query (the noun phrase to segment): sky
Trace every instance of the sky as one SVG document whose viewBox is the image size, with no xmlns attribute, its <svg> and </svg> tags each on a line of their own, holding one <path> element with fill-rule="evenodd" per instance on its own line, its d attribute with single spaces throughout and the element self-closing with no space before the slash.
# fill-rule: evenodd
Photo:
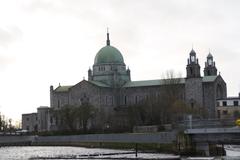
<svg viewBox="0 0 240 160">
<path fill-rule="evenodd" d="M 21 120 L 21 114 L 35 112 L 38 106 L 49 106 L 50 97 L 49 92 L 51 84 L 55 88 L 59 85 L 74 85 L 87 77 L 87 70 L 93 65 L 95 55 L 106 43 L 106 31 L 109 27 L 111 44 L 120 50 L 124 58 L 125 64 L 130 67 L 132 80 L 161 79 L 167 70 L 172 70 L 176 73 L 180 73 L 184 78 L 186 74 L 187 59 L 192 48 L 196 51 L 201 67 L 201 75 L 203 75 L 204 63 L 209 52 L 213 55 L 218 70 L 227 84 L 228 96 L 237 96 L 240 89 L 240 73 L 239 69 L 240 55 L 240 9 L 239 11 L 240 1 L 236 0 L 134 0 L 50 0 L 10 0 L 6 1 L 0 0 L 0 113 L 14 120 Z"/>
</svg>

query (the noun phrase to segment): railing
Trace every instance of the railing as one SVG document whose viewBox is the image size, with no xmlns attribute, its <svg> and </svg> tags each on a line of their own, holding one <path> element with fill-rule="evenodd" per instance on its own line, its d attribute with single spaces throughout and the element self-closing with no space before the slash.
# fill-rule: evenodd
<svg viewBox="0 0 240 160">
<path fill-rule="evenodd" d="M 187 129 L 202 128 L 218 128 L 231 127 L 236 126 L 235 121 L 235 119 L 194 119 L 192 120 L 185 120 L 179 123 L 178 126 L 179 127 L 183 129 Z"/>
</svg>

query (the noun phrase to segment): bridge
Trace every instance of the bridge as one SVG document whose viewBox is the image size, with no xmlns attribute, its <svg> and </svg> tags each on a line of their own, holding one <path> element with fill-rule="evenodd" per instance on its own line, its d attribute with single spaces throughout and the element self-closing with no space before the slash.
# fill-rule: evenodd
<svg viewBox="0 0 240 160">
<path fill-rule="evenodd" d="M 212 144 L 221 144 L 223 148 L 224 143 L 225 144 L 240 144 L 240 127 L 227 127 L 223 128 L 201 128 L 187 129 L 183 132 L 190 137 L 192 143 L 195 144 L 196 150 L 199 150 L 204 151 L 207 156 L 209 155 L 209 145 Z"/>
</svg>

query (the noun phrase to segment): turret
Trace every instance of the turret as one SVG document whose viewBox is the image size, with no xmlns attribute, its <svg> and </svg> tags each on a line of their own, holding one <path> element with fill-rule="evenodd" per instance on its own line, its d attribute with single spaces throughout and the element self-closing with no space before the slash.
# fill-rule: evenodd
<svg viewBox="0 0 240 160">
<path fill-rule="evenodd" d="M 204 75 L 205 76 L 210 76 L 217 75 L 217 69 L 215 65 L 215 62 L 213 61 L 213 57 L 211 53 L 209 53 L 207 57 L 207 61 L 205 62 Z"/>
<path fill-rule="evenodd" d="M 189 55 L 187 67 L 186 66 L 187 74 L 187 78 L 197 78 L 201 77 L 200 72 L 200 66 L 198 62 L 198 59 L 196 57 L 196 52 L 192 49 Z"/>
<path fill-rule="evenodd" d="M 93 80 L 92 75 L 92 71 L 89 67 L 88 74 L 88 81 L 92 81 Z"/>
<path fill-rule="evenodd" d="M 127 76 L 129 77 L 129 81 L 131 81 L 131 72 L 129 68 L 127 70 Z"/>
<path fill-rule="evenodd" d="M 54 106 L 53 105 L 53 93 L 54 89 L 52 85 L 50 87 L 50 107 Z"/>
</svg>

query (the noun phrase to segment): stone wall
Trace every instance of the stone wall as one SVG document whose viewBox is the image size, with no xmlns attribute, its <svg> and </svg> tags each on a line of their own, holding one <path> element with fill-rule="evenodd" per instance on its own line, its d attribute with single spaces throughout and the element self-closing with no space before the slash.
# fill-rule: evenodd
<svg viewBox="0 0 240 160">
<path fill-rule="evenodd" d="M 22 129 L 24 130 L 28 130 L 30 132 L 37 131 L 38 129 L 38 120 L 37 113 L 32 113 L 28 114 L 22 114 Z"/>
<path fill-rule="evenodd" d="M 194 107 L 199 106 L 197 107 L 202 107 L 203 105 L 203 89 L 202 78 L 187 78 L 185 84 L 185 97 L 186 103 L 187 103 L 194 108 Z"/>
</svg>

